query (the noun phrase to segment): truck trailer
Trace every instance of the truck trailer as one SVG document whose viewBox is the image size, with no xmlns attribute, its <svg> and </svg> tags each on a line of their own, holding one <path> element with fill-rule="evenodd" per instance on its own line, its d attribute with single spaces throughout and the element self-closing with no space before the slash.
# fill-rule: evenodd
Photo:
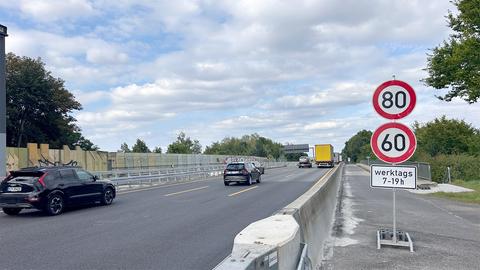
<svg viewBox="0 0 480 270">
<path fill-rule="evenodd" d="M 334 160 L 335 164 L 340 164 L 338 163 L 342 162 L 342 157 L 341 153 L 334 152 Z"/>
<path fill-rule="evenodd" d="M 320 145 L 315 145 L 315 163 L 319 168 L 322 167 L 334 167 L 334 150 L 332 145 L 330 144 L 318 144 Z"/>
</svg>

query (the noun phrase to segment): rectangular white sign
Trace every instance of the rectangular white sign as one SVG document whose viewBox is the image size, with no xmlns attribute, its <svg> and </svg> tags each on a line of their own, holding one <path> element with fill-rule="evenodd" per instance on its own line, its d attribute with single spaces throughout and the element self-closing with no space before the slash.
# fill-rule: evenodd
<svg viewBox="0 0 480 270">
<path fill-rule="evenodd" d="M 417 168 L 413 166 L 412 167 L 406 166 L 375 165 L 371 165 L 370 170 L 371 181 L 370 183 L 371 187 L 389 188 L 410 189 L 416 189 L 417 172 Z"/>
</svg>

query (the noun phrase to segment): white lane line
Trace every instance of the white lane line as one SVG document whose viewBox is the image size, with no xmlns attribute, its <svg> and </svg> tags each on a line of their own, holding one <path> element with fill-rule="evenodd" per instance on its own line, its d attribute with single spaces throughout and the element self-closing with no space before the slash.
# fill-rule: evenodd
<svg viewBox="0 0 480 270">
<path fill-rule="evenodd" d="M 245 192 L 258 188 L 258 186 L 255 186 L 245 189 L 242 190 L 234 193 L 229 194 L 228 196 L 230 197 L 235 196 L 244 192 Z"/>
<path fill-rule="evenodd" d="M 153 187 L 147 188 L 143 188 L 127 191 L 121 191 L 117 192 L 117 195 L 122 195 L 130 193 L 152 190 L 157 189 L 170 187 L 183 185 L 205 181 L 218 181 L 218 179 L 211 179 L 207 180 L 198 180 L 181 183 L 172 184 L 160 185 L 162 184 Z"/>
<path fill-rule="evenodd" d="M 207 186 L 202 186 L 204 187 L 195 188 L 181 191 L 167 194 L 163 196 L 170 196 L 177 195 L 189 192 L 200 190 L 207 188 L 209 187 Z"/>
</svg>

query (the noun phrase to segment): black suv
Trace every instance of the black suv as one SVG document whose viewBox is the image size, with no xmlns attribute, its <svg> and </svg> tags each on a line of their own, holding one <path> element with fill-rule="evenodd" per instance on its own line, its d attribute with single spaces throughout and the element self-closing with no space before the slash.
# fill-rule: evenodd
<svg viewBox="0 0 480 270">
<path fill-rule="evenodd" d="M 11 171 L 8 177 L 3 180 L 0 185 L 0 206 L 5 214 L 10 215 L 17 215 L 23 208 L 35 208 L 44 211 L 50 215 L 58 215 L 68 206 L 98 202 L 98 201 L 104 205 L 110 205 L 117 194 L 114 185 L 109 181 L 100 181 L 97 177 L 82 169 L 77 167 L 40 167 L 38 168 L 27 168 L 16 171 Z"/>
<path fill-rule="evenodd" d="M 250 185 L 255 181 L 260 184 L 261 180 L 261 173 L 258 168 L 257 168 L 250 162 L 239 162 L 235 163 L 231 163 L 227 165 L 224 171 L 224 183 L 226 187 L 232 182 L 240 183 L 241 182 Z"/>
</svg>

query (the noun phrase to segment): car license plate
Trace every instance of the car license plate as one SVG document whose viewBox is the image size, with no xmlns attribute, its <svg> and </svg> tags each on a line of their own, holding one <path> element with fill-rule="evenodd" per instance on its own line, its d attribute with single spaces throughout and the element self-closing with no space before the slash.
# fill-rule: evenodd
<svg viewBox="0 0 480 270">
<path fill-rule="evenodd" d="M 23 189 L 20 187 L 9 187 L 8 186 L 7 191 L 12 192 L 19 192 Z"/>
<path fill-rule="evenodd" d="M 227 174 L 238 174 L 238 171 L 228 171 Z"/>
</svg>

